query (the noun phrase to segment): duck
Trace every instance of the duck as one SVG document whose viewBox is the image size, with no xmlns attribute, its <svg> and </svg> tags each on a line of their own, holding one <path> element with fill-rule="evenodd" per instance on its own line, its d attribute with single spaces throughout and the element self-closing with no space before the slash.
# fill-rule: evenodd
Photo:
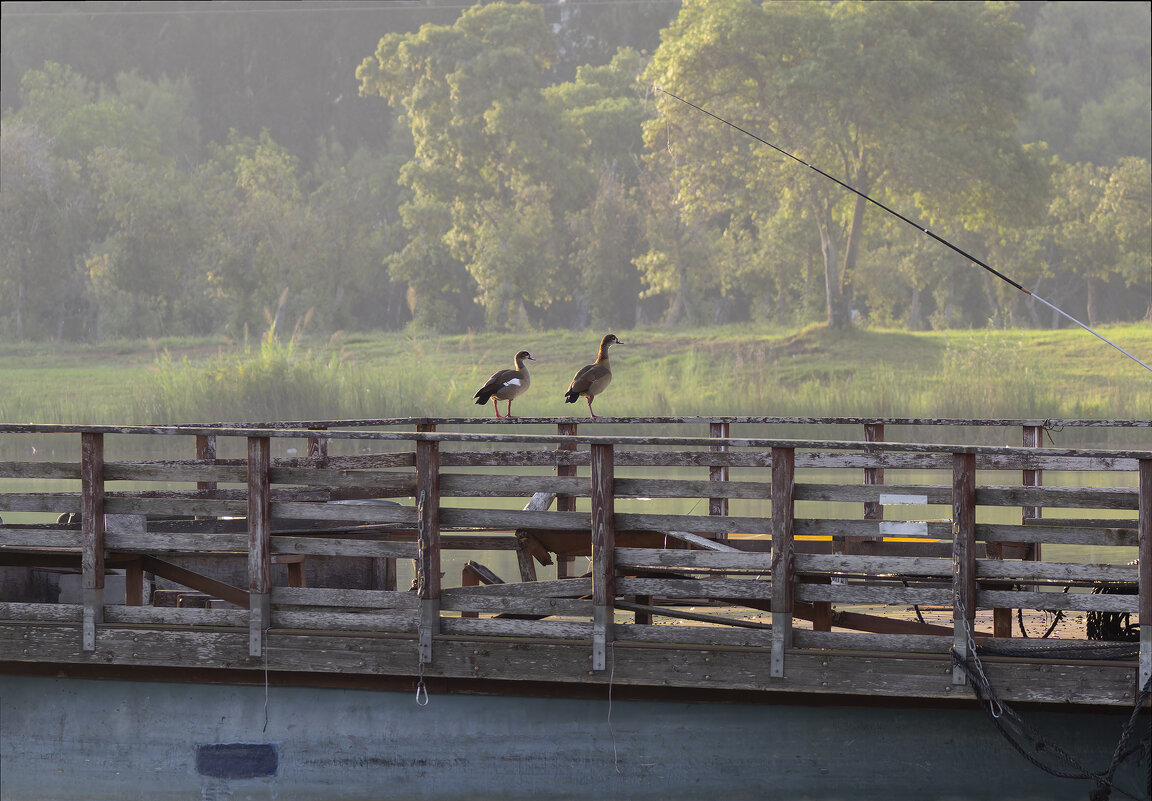
<svg viewBox="0 0 1152 801">
<path fill-rule="evenodd" d="M 493 374 L 484 386 L 479 389 L 474 396 L 477 405 L 486 405 L 491 398 L 496 417 L 501 418 L 497 401 L 507 400 L 507 417 L 511 418 L 511 408 L 513 400 L 529 389 L 531 380 L 525 361 L 535 360 L 527 350 L 521 350 L 514 357 L 515 369 L 504 369 Z"/>
<path fill-rule="evenodd" d="M 604 336 L 600 343 L 597 359 L 595 363 L 582 367 L 575 375 L 565 395 L 565 402 L 574 403 L 581 396 L 587 400 L 590 417 L 596 418 L 592 406 L 594 398 L 605 390 L 612 380 L 612 374 L 608 355 L 609 347 L 614 344 L 625 344 L 616 335 L 611 333 Z"/>
</svg>

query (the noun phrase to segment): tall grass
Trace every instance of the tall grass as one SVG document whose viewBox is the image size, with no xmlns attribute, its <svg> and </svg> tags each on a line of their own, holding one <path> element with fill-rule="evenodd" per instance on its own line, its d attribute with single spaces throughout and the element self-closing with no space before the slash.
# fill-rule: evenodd
<svg viewBox="0 0 1152 801">
<path fill-rule="evenodd" d="M 625 343 L 612 349 L 615 383 L 594 403 L 597 414 L 608 416 L 680 416 L 701 415 L 1148 419 L 1152 414 L 1152 380 L 1145 370 L 1077 331 L 986 331 L 913 333 L 858 329 L 837 333 L 818 327 L 798 331 L 766 331 L 731 327 L 688 331 L 618 331 Z M 594 359 L 599 333 L 556 332 L 425 338 L 401 334 L 362 335 L 307 344 L 297 332 L 283 340 L 270 330 L 256 346 L 207 346 L 202 341 L 178 357 L 168 350 L 125 352 L 0 352 L 0 421 L 82 423 L 256 422 L 282 420 L 357 419 L 421 416 L 487 416 L 492 409 L 474 406 L 472 395 L 494 370 L 511 365 L 511 355 L 523 347 L 533 351 L 533 388 L 514 405 L 522 416 L 584 416 L 585 404 L 565 405 L 562 394 L 576 368 Z M 1115 336 L 1137 353 L 1152 352 L 1152 326 L 1134 325 L 1118 329 Z"/>
</svg>

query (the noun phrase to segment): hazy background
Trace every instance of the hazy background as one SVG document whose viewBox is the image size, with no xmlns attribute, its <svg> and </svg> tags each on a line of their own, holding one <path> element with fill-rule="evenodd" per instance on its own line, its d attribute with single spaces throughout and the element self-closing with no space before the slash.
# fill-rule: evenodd
<svg viewBox="0 0 1152 801">
<path fill-rule="evenodd" d="M 428 2 L 3 3 L 2 37 L 3 177 L 0 214 L 0 341 L 97 341 L 128 337 L 242 335 L 246 330 L 306 325 L 311 333 L 415 327 L 445 333 L 768 321 L 782 325 L 858 323 L 924 329 L 1061 325 L 1060 320 L 1003 283 L 872 207 L 860 212 L 850 196 L 771 151 L 652 91 L 657 83 L 812 161 L 957 242 L 1043 297 L 1090 322 L 1138 321 L 1152 310 L 1150 147 L 1150 6 L 1146 3 L 1022 3 L 1005 12 L 979 3 L 845 4 L 568 0 L 517 5 Z"/>
</svg>

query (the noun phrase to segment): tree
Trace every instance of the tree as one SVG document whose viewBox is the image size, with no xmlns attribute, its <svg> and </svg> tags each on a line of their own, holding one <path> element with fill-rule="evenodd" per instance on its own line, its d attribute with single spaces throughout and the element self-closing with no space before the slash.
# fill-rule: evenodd
<svg viewBox="0 0 1152 801">
<path fill-rule="evenodd" d="M 0 331 L 19 340 L 73 337 L 85 329 L 84 281 L 81 266 L 87 234 L 91 227 L 90 202 L 76 162 L 54 156 L 50 139 L 32 125 L 18 120 L 4 120 L 0 126 L 0 243 Z"/>
<path fill-rule="evenodd" d="M 1021 107 L 1027 69 L 1018 54 L 1022 31 L 1000 4 L 894 3 L 847 2 L 832 4 L 726 1 L 687 3 L 654 56 L 647 75 L 654 83 L 768 139 L 861 192 L 891 202 L 930 223 L 949 216 L 973 226 L 988 226 L 1009 208 L 1016 217 L 1030 208 L 1043 173 L 1015 140 L 1017 108 Z M 847 324 L 855 265 L 864 242 L 866 201 L 772 150 L 721 128 L 716 121 L 671 99 L 663 99 L 662 118 L 649 124 L 645 132 L 650 148 L 666 148 L 678 156 L 672 170 L 686 200 L 685 212 L 697 219 L 719 219 L 721 210 L 773 204 L 762 197 L 770 186 L 779 213 L 794 214 L 803 205 L 819 233 L 824 266 L 827 323 L 833 328 Z"/>
<path fill-rule="evenodd" d="M 1023 141 L 1043 141 L 1065 162 L 1113 166 L 1122 157 L 1152 158 L 1152 51 L 1152 7 L 1147 3 L 1114 3 L 1064 2 L 1038 4 L 1026 45 L 1034 68 L 1029 81 L 1028 107 L 1021 126 Z"/>
<path fill-rule="evenodd" d="M 404 168 L 401 179 L 414 193 L 417 208 L 440 203 L 448 210 L 452 226 L 443 234 L 453 259 L 463 264 L 475 282 L 490 325 L 500 328 L 521 326 L 532 307 L 542 307 L 563 295 L 557 237 L 563 233 L 558 187 L 570 187 L 563 129 L 542 96 L 555 43 L 538 7 L 498 3 L 468 8 L 451 27 L 425 24 L 416 35 L 390 34 L 381 40 L 374 58 L 366 59 L 357 72 L 363 95 L 378 95 L 405 112 L 415 145 L 415 159 Z"/>
</svg>

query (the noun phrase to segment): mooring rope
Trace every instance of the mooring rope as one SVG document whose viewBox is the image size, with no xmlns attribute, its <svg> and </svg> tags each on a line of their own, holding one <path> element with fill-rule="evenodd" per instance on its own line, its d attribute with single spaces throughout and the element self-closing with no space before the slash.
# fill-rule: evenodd
<svg viewBox="0 0 1152 801">
<path fill-rule="evenodd" d="M 1108 801 L 1113 790 L 1138 801 L 1140 797 L 1128 792 L 1114 784 L 1114 776 L 1119 766 L 1139 751 L 1143 751 L 1146 758 L 1152 746 L 1152 734 L 1129 749 L 1128 744 L 1137 723 L 1141 708 L 1152 693 L 1152 676 L 1137 695 L 1132 714 L 1123 729 L 1109 767 L 1103 771 L 1093 771 L 1086 768 L 1074 757 L 1057 744 L 1040 734 L 1009 706 L 999 699 L 986 674 L 975 648 L 972 627 L 966 615 L 962 599 L 958 599 L 957 604 L 964 622 L 971 661 L 964 658 L 953 648 L 951 652 L 953 664 L 963 669 L 979 701 L 1000 732 L 1014 749 L 1033 765 L 1058 778 L 1093 780 L 1096 786 L 1090 795 L 1091 801 Z M 1071 767 L 1073 771 L 1063 770 L 1045 763 L 1029 751 L 1029 747 L 1038 754 L 1053 753 Z"/>
</svg>

